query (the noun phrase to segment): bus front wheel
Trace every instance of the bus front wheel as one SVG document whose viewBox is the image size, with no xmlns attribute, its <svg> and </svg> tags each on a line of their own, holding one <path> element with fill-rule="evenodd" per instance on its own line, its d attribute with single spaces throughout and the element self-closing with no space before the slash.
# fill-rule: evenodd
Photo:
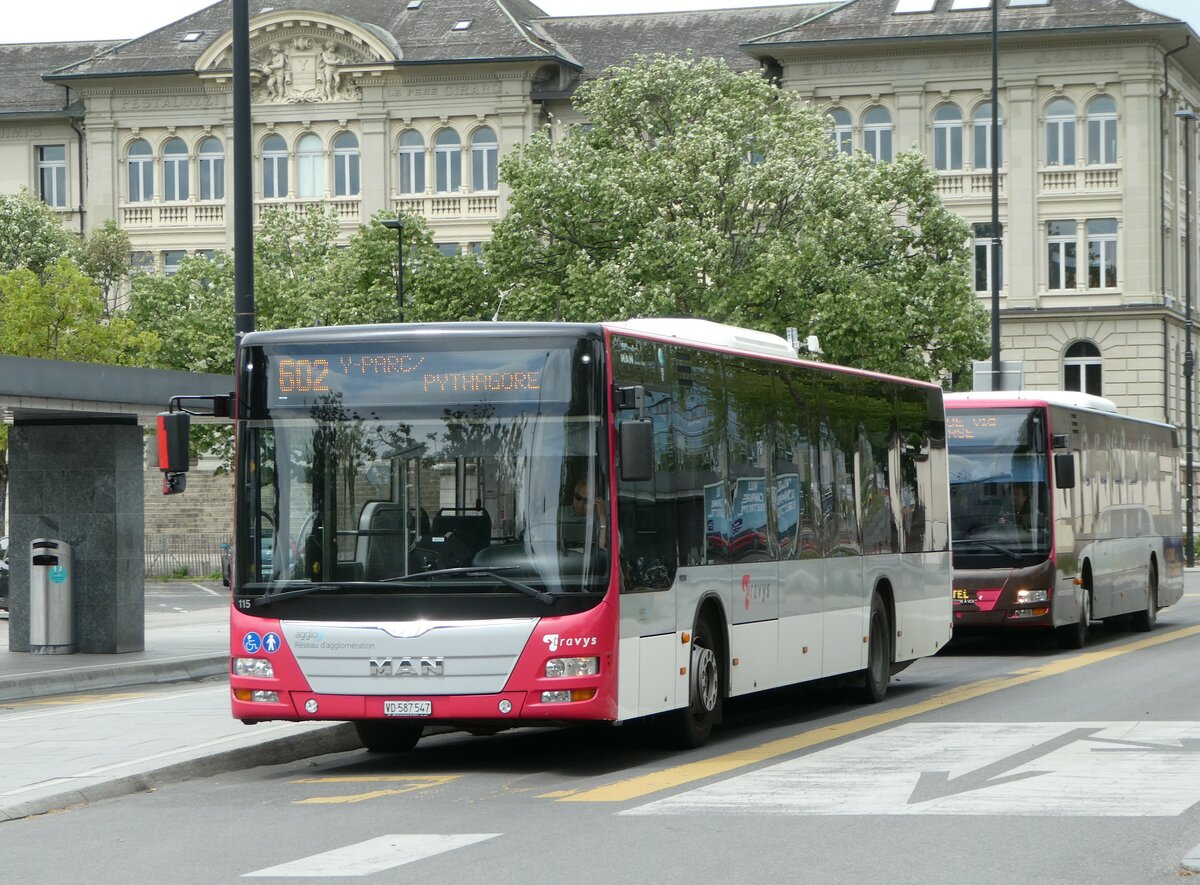
<svg viewBox="0 0 1200 885">
<path fill-rule="evenodd" d="M 1085 646 L 1088 638 L 1091 614 L 1090 595 L 1090 589 L 1084 585 L 1082 591 L 1079 612 L 1079 620 L 1075 623 L 1062 626 L 1057 628 L 1057 638 L 1059 647 L 1065 649 L 1080 649 Z"/>
<path fill-rule="evenodd" d="M 688 677 L 689 695 L 687 707 L 667 714 L 663 721 L 663 736 L 669 744 L 683 748 L 697 748 L 704 745 L 711 733 L 713 727 L 720 719 L 722 703 L 722 664 L 716 631 L 706 618 L 701 618 L 692 632 Z"/>
<path fill-rule="evenodd" d="M 1158 596 L 1158 579 L 1156 566 L 1151 562 L 1148 574 L 1147 595 L 1146 608 L 1142 611 L 1132 614 L 1132 625 L 1134 630 L 1141 632 L 1148 632 L 1154 629 L 1157 620 Z"/>
<path fill-rule="evenodd" d="M 402 753 L 412 750 L 422 735 L 423 726 L 418 723 L 377 720 L 360 720 L 354 722 L 355 729 L 365 749 L 375 753 Z"/>
<path fill-rule="evenodd" d="M 891 669 L 891 628 L 887 610 L 881 598 L 877 594 L 873 596 L 869 618 L 867 667 L 863 672 L 859 693 L 862 701 L 869 703 L 876 703 L 882 701 L 889 685 Z"/>
</svg>

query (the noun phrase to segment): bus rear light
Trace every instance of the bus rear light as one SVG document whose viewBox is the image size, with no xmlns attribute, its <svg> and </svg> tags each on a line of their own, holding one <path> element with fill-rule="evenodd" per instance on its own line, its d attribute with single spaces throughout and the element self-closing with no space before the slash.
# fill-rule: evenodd
<svg viewBox="0 0 1200 885">
<path fill-rule="evenodd" d="M 233 694 L 236 699 L 243 702 L 268 703 L 279 703 L 279 694 L 275 691 L 240 689 L 233 689 Z"/>
<path fill-rule="evenodd" d="M 1043 590 L 1020 590 L 1016 595 L 1016 600 L 1017 604 L 1042 603 L 1049 601 L 1049 590 L 1041 589 Z"/>
<path fill-rule="evenodd" d="M 545 677 L 550 678 L 556 678 L 582 676 L 591 676 L 599 674 L 599 657 L 574 657 L 572 658 L 555 658 L 547 660 L 545 668 Z"/>
<path fill-rule="evenodd" d="M 587 689 L 562 690 L 542 692 L 541 699 L 542 703 L 556 703 L 590 701 L 596 696 L 597 690 L 594 688 Z"/>
<path fill-rule="evenodd" d="M 234 657 L 232 671 L 235 676 L 266 678 L 274 678 L 272 662 L 261 658 L 248 658 Z"/>
</svg>

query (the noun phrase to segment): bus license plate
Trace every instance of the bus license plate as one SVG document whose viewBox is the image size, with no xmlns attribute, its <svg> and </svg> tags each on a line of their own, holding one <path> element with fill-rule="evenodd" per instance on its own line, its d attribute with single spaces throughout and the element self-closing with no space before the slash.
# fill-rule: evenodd
<svg viewBox="0 0 1200 885">
<path fill-rule="evenodd" d="M 384 701 L 384 715 L 391 717 L 419 717 L 432 716 L 432 703 L 429 699 L 419 701 Z"/>
</svg>

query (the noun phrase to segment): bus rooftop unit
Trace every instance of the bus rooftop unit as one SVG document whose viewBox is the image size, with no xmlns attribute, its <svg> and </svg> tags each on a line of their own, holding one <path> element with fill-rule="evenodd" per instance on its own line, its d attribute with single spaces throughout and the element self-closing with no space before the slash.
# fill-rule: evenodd
<svg viewBox="0 0 1200 885">
<path fill-rule="evenodd" d="M 445 324 L 326 328 L 250 333 L 240 347 L 236 399 L 236 521 L 231 620 L 232 711 L 245 722 L 348 720 L 372 750 L 405 750 L 433 723 L 486 731 L 522 725 L 655 718 L 676 744 L 695 746 L 705 741 L 727 698 L 823 677 L 848 674 L 868 701 L 882 699 L 892 672 L 943 647 L 951 635 L 948 460 L 941 390 L 934 385 L 802 361 L 783 338 L 699 321 L 675 319 L 604 324 Z"/>
</svg>

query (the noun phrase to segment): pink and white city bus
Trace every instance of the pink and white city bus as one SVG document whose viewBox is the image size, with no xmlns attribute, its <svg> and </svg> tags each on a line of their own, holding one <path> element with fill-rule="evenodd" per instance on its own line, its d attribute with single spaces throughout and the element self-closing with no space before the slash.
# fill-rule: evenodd
<svg viewBox="0 0 1200 885">
<path fill-rule="evenodd" d="M 850 673 L 866 700 L 880 700 L 894 671 L 941 648 L 951 637 L 949 503 L 943 397 L 935 385 L 801 361 L 785 339 L 694 319 L 595 324 L 455 324 L 325 328 L 247 334 L 240 349 L 236 402 L 236 538 L 232 573 L 231 678 L 233 715 L 245 721 L 349 720 L 372 751 L 406 751 L 434 723 L 487 731 L 518 726 L 655 717 L 677 745 L 698 746 L 721 718 L 724 699 L 809 680 Z"/>
<path fill-rule="evenodd" d="M 1081 648 L 1086 642 L 1091 620 L 1148 631 L 1154 627 L 1159 609 L 1179 601 L 1183 591 L 1183 549 L 1178 442 L 1174 426 L 1120 414 L 1111 400 L 1074 392 L 1028 391 L 1014 392 L 946 394 L 949 447 L 954 574 L 955 630 L 986 628 L 1054 629 L 1062 648 Z"/>
</svg>

